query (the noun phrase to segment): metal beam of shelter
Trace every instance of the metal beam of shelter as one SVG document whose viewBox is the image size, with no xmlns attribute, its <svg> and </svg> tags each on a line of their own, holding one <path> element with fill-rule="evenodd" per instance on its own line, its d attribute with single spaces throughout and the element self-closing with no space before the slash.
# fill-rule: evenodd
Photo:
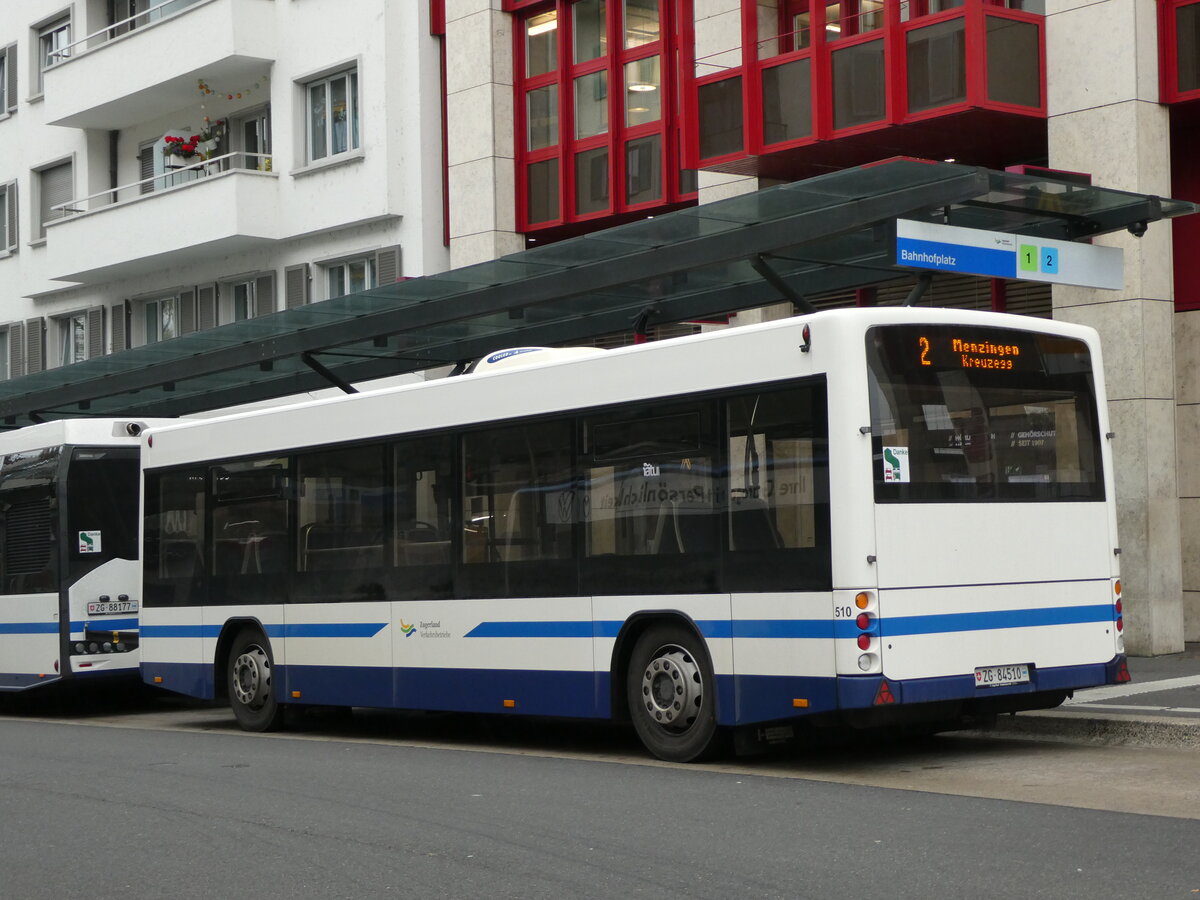
<svg viewBox="0 0 1200 900">
<path fill-rule="evenodd" d="M 338 386 L 463 362 L 504 347 L 578 342 L 642 327 L 704 318 L 788 299 L 805 307 L 805 297 L 918 274 L 894 264 L 896 217 L 1060 240 L 1079 240 L 1128 228 L 1136 233 L 1151 221 L 1196 212 L 1200 207 L 1185 202 L 955 164 L 898 159 L 824 175 L 534 248 L 495 260 L 239 322 L 0 383 L 0 424 L 9 428 L 52 419 L 86 416 L 177 416 Z"/>
</svg>

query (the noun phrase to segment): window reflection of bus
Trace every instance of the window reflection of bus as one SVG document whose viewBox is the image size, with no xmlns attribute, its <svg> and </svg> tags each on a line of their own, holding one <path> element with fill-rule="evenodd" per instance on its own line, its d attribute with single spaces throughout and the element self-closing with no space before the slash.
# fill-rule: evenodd
<svg viewBox="0 0 1200 900">
<path fill-rule="evenodd" d="M 1018 317 L 947 310 L 880 309 L 839 311 L 618 350 L 559 358 L 527 349 L 494 355 L 509 365 L 428 383 L 155 429 L 146 441 L 144 679 L 199 698 L 226 697 L 245 729 L 275 728 L 286 705 L 319 704 L 626 720 L 663 759 L 689 760 L 715 753 L 731 734 L 743 741 L 786 739 L 811 725 L 949 727 L 1003 712 L 1054 706 L 1075 689 L 1125 678 L 1108 427 L 1097 337 L 1087 328 Z M 195 523 L 178 535 L 169 522 Z"/>
<path fill-rule="evenodd" d="M 140 431 L 146 423 L 123 420 L 99 419 L 52 422 L 0 433 L 0 690 L 17 691 L 61 681 L 120 673 L 136 675 L 138 663 L 138 615 L 142 580 L 138 556 Z"/>
</svg>

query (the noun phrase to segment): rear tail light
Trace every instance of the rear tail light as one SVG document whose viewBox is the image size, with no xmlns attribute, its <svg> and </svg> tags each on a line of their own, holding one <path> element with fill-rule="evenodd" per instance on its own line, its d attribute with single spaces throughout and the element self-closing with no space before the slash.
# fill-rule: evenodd
<svg viewBox="0 0 1200 900">
<path fill-rule="evenodd" d="M 892 691 L 890 686 L 886 680 L 881 680 L 876 696 L 874 700 L 874 706 L 887 705 L 896 703 L 896 699 Z"/>
<path fill-rule="evenodd" d="M 864 633 L 859 635 L 857 639 L 857 646 L 862 650 L 868 650 L 870 647 L 871 639 L 870 635 Z"/>
</svg>

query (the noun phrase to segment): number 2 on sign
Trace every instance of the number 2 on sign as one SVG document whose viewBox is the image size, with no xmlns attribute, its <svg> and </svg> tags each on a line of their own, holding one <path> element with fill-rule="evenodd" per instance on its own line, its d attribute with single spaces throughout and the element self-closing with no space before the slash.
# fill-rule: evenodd
<svg viewBox="0 0 1200 900">
<path fill-rule="evenodd" d="M 930 350 L 930 343 L 928 338 L 924 336 L 920 336 L 918 339 L 921 350 L 920 359 L 920 364 L 924 366 L 928 366 L 932 363 L 926 358 Z"/>
</svg>

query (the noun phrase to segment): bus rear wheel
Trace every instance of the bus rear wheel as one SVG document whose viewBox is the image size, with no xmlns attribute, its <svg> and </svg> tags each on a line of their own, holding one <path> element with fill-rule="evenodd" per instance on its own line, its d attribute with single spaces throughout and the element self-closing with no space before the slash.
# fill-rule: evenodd
<svg viewBox="0 0 1200 900">
<path fill-rule="evenodd" d="M 249 630 L 240 633 L 234 640 L 229 656 L 227 684 L 231 707 L 240 726 L 246 731 L 263 732 L 277 729 L 282 723 L 282 709 L 278 702 L 273 677 L 273 658 L 269 642 L 260 632 Z"/>
<path fill-rule="evenodd" d="M 647 749 L 659 759 L 676 762 L 693 762 L 716 754 L 719 750 L 715 708 L 715 680 L 700 638 L 682 625 L 660 624 L 649 628 L 636 641 L 631 657 L 626 682 L 628 706 L 636 732 Z"/>
</svg>

